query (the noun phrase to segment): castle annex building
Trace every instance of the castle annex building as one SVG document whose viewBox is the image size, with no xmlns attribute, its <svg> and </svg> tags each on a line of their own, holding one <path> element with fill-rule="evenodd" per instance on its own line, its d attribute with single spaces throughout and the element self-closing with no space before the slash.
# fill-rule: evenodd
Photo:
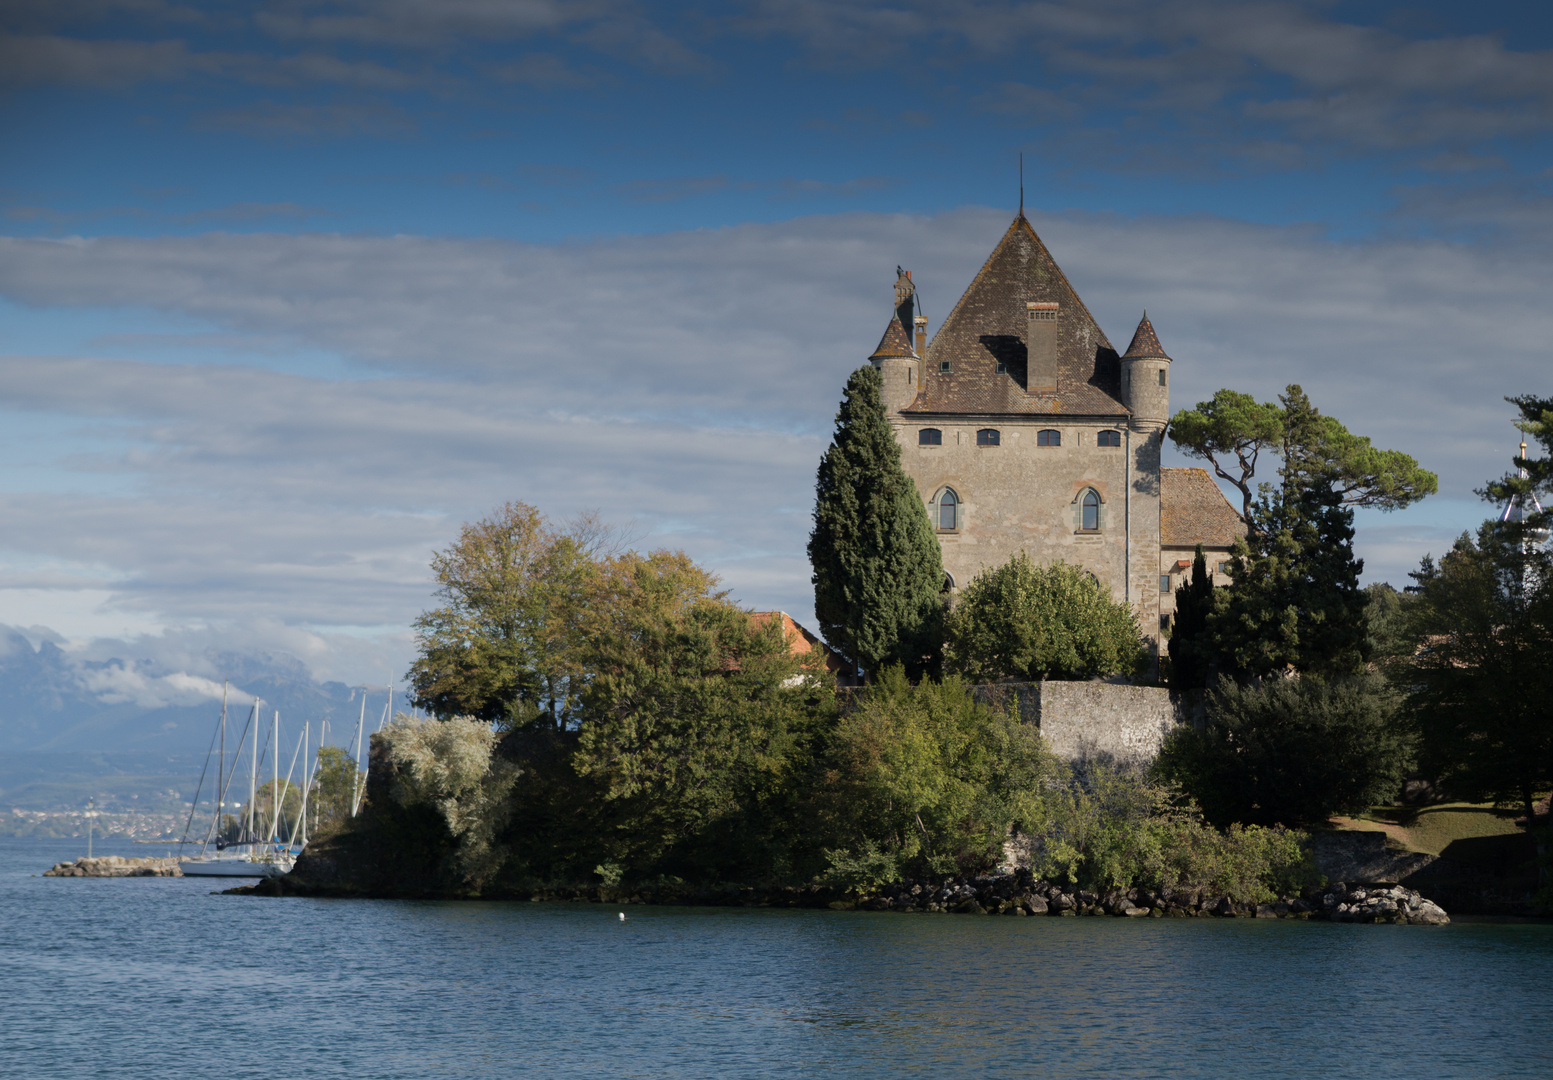
<svg viewBox="0 0 1553 1080">
<path fill-rule="evenodd" d="M 1173 590 L 1190 566 L 1194 546 L 1203 543 L 1218 584 L 1224 584 L 1223 561 L 1245 526 L 1210 476 L 1202 469 L 1161 469 L 1161 446 L 1169 416 L 1171 361 L 1145 314 L 1125 351 L 1118 354 L 1021 211 L 929 344 L 926 319 L 918 315 L 910 272 L 898 273 L 894 313 L 870 361 L 882 374 L 884 403 L 903 449 L 903 464 L 927 502 L 952 587 L 967 584 L 981 569 L 1002 564 L 1022 549 L 1040 564 L 1063 560 L 1084 567 L 1139 614 L 1144 631 L 1154 636 L 1173 611 Z"/>
</svg>

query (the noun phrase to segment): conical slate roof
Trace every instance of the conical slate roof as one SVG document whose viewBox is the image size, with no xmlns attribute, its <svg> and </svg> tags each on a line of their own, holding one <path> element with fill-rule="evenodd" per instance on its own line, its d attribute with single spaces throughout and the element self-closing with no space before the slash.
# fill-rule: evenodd
<svg viewBox="0 0 1553 1080">
<path fill-rule="evenodd" d="M 914 357 L 916 351 L 912 348 L 910 337 L 901 323 L 900 317 L 896 315 L 890 319 L 877 348 L 869 358 L 871 360 L 887 358 Z"/>
<path fill-rule="evenodd" d="M 936 334 L 927 350 L 923 388 L 905 412 L 923 414 L 1026 414 L 1059 413 L 1092 416 L 1125 416 L 1128 411 L 1120 400 L 1120 363 L 1114 349 L 1022 212 L 1013 222 Z M 1026 302 L 1056 302 L 1059 306 L 1058 380 L 1055 393 L 1029 393 L 1026 389 Z M 943 361 L 950 362 L 950 373 L 940 372 Z"/>
<path fill-rule="evenodd" d="M 1136 330 L 1128 349 L 1122 358 L 1131 359 L 1170 359 L 1163 349 L 1152 325 L 1145 312 Z"/>
</svg>

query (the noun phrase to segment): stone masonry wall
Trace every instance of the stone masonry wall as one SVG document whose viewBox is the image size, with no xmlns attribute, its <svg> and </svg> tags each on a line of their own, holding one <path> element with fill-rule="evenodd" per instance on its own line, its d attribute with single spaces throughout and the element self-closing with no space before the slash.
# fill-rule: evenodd
<svg viewBox="0 0 1553 1080">
<path fill-rule="evenodd" d="M 1147 763 L 1157 756 L 1167 733 L 1179 722 L 1167 689 L 1100 682 L 1045 681 L 1038 683 L 1008 683 L 976 687 L 978 697 L 1004 707 L 1017 706 L 1021 718 L 1037 723 L 1050 751 L 1067 761 L 1104 756 L 1124 763 Z"/>
</svg>

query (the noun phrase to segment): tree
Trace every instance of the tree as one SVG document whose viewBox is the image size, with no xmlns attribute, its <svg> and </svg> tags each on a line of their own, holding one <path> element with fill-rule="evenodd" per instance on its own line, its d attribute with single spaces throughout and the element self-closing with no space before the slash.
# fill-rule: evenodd
<svg viewBox="0 0 1553 1080">
<path fill-rule="evenodd" d="M 1219 670 L 1243 680 L 1263 678 L 1290 670 L 1324 679 L 1360 672 L 1368 657 L 1367 596 L 1358 583 L 1364 563 L 1353 556 L 1353 515 L 1330 487 L 1319 481 L 1305 490 L 1288 483 L 1276 496 L 1263 496 L 1253 514 L 1259 526 L 1251 536 L 1237 541 L 1230 562 L 1231 585 L 1217 594 L 1207 633 Z"/>
<path fill-rule="evenodd" d="M 944 649 L 946 666 L 970 678 L 985 681 L 1014 677 L 1026 679 L 1081 679 L 1110 675 L 1138 676 L 1147 664 L 1146 648 L 1130 609 L 1113 599 L 1091 574 L 1066 562 L 1037 567 L 1025 552 L 1018 552 L 1007 564 L 981 573 L 965 587 L 947 618 Z"/>
<path fill-rule="evenodd" d="M 901 465 L 900 449 L 882 406 L 880 376 L 872 366 L 864 366 L 851 375 L 836 420 L 834 437 L 818 468 L 813 530 L 808 545 L 815 590 L 815 612 L 824 638 L 849 660 L 872 675 L 891 662 L 901 662 L 914 672 L 931 665 L 941 610 L 944 579 L 941 550 L 922 499 Z"/>
<path fill-rule="evenodd" d="M 382 731 L 386 762 L 391 770 L 390 797 L 401 807 L 427 806 L 437 811 L 454 843 L 454 867 L 466 883 L 477 888 L 496 872 L 506 852 L 494 841 L 510 810 L 508 796 L 520 773 L 515 765 L 494 754 L 496 735 L 489 724 L 459 716 L 443 722 L 400 715 Z"/>
<path fill-rule="evenodd" d="M 1270 450 L 1282 456 L 1284 481 L 1299 487 L 1316 484 L 1330 488 L 1341 505 L 1397 510 L 1437 491 L 1437 476 L 1419 467 L 1415 459 L 1398 451 L 1376 449 L 1368 438 L 1351 434 L 1337 419 L 1317 413 L 1300 386 L 1291 383 L 1277 404 L 1256 402 L 1250 395 L 1222 388 L 1211 400 L 1177 413 L 1168 429 L 1171 440 L 1187 455 L 1209 461 L 1219 477 L 1235 485 L 1241 492 L 1247 526 L 1255 531 L 1253 481 L 1261 452 Z"/>
<path fill-rule="evenodd" d="M 1464 534 L 1438 563 L 1426 556 L 1414 577 L 1413 639 L 1422 644 L 1407 674 L 1421 739 L 1421 768 L 1438 789 L 1465 799 L 1488 800 L 1520 808 L 1531 824 L 1535 798 L 1553 786 L 1553 712 L 1548 703 L 1548 688 L 1553 685 L 1553 558 L 1543 546 L 1526 542 L 1525 528 L 1491 522 L 1480 528 L 1476 543 Z"/>
<path fill-rule="evenodd" d="M 513 728 L 541 717 L 555 727 L 569 724 L 585 679 L 578 656 L 587 631 L 586 597 L 596 558 L 614 542 L 612 534 L 586 515 L 562 528 L 553 527 L 537 509 L 522 503 L 506 503 L 491 517 L 462 527 L 457 542 L 432 557 L 443 605 L 420 616 L 415 623 L 420 654 L 408 676 L 417 704 L 443 719 L 462 714 Z"/>
<path fill-rule="evenodd" d="M 1490 483 L 1477 493 L 1489 500 L 1502 505 L 1513 497 L 1529 507 L 1530 497 L 1540 492 L 1545 496 L 1553 496 L 1553 399 L 1523 395 L 1505 398 L 1520 410 L 1522 418 L 1516 426 L 1542 445 L 1543 451 L 1541 458 L 1518 457 L 1513 460 L 1517 471 Z M 1547 529 L 1553 512 L 1546 508 L 1540 515 L 1534 512 L 1521 523 L 1529 528 Z"/>
<path fill-rule="evenodd" d="M 1210 401 L 1198 403 L 1194 409 L 1180 411 L 1171 419 L 1169 437 L 1186 455 L 1208 460 L 1219 477 L 1235 485 L 1241 492 L 1243 500 L 1242 516 L 1249 521 L 1254 497 L 1252 482 L 1261 452 L 1283 445 L 1283 412 L 1276 404 L 1256 402 L 1251 395 L 1221 388 Z M 1232 457 L 1236 465 L 1228 466 Z"/>
<path fill-rule="evenodd" d="M 968 687 L 954 676 L 911 684 L 900 666 L 888 667 L 836 724 L 823 759 L 818 825 L 831 880 L 862 890 L 912 873 L 938 875 L 986 870 L 1001 860 L 1003 845 L 1013 829 L 1036 834 L 1044 829 L 1042 791 L 1062 770 L 1043 745 L 1036 727 L 973 699 Z"/>
<path fill-rule="evenodd" d="M 326 835 L 342 828 L 352 815 L 353 802 L 357 788 L 357 763 L 345 749 L 332 746 L 323 746 L 318 749 L 313 790 L 309 797 L 309 810 L 312 820 L 310 835 Z"/>
<path fill-rule="evenodd" d="M 775 811 L 808 764 L 816 717 L 823 715 L 834 690 L 814 653 L 809 666 L 793 655 L 779 619 L 758 624 L 714 589 L 717 581 L 681 553 L 657 552 L 647 556 L 629 553 L 605 563 L 592 603 L 606 615 L 590 646 L 588 665 L 593 674 L 584 693 L 580 734 L 570 765 L 600 793 L 594 826 L 600 837 L 599 865 L 615 876 L 668 872 L 699 877 L 738 872 L 767 874 L 774 862 L 772 834 L 786 815 Z"/>
<path fill-rule="evenodd" d="M 1207 724 L 1200 730 L 1186 725 L 1171 733 L 1154 768 L 1198 803 L 1209 821 L 1222 828 L 1231 823 L 1266 825 L 1323 824 L 1333 813 L 1355 814 L 1376 803 L 1394 798 L 1410 761 L 1411 738 L 1397 720 L 1398 698 L 1382 678 L 1369 674 L 1331 681 L 1273 678 L 1242 687 L 1224 678 L 1209 695 Z"/>
<path fill-rule="evenodd" d="M 1209 622 L 1214 610 L 1214 589 L 1212 576 L 1207 567 L 1203 546 L 1196 546 L 1190 577 L 1175 591 L 1175 611 L 1168 644 L 1171 688 L 1178 691 L 1207 689 L 1214 658 Z"/>
</svg>

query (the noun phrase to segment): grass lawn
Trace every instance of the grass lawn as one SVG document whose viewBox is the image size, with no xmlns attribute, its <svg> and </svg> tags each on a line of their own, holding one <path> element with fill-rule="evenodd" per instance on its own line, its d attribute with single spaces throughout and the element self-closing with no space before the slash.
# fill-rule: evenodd
<svg viewBox="0 0 1553 1080">
<path fill-rule="evenodd" d="M 1409 850 L 1441 856 L 1452 843 L 1496 836 L 1524 835 L 1515 823 L 1516 812 L 1497 812 L 1490 804 L 1446 803 L 1423 808 L 1382 806 L 1373 808 L 1358 818 L 1334 817 L 1333 824 L 1340 828 L 1364 831 L 1384 831 L 1395 843 Z"/>
</svg>

